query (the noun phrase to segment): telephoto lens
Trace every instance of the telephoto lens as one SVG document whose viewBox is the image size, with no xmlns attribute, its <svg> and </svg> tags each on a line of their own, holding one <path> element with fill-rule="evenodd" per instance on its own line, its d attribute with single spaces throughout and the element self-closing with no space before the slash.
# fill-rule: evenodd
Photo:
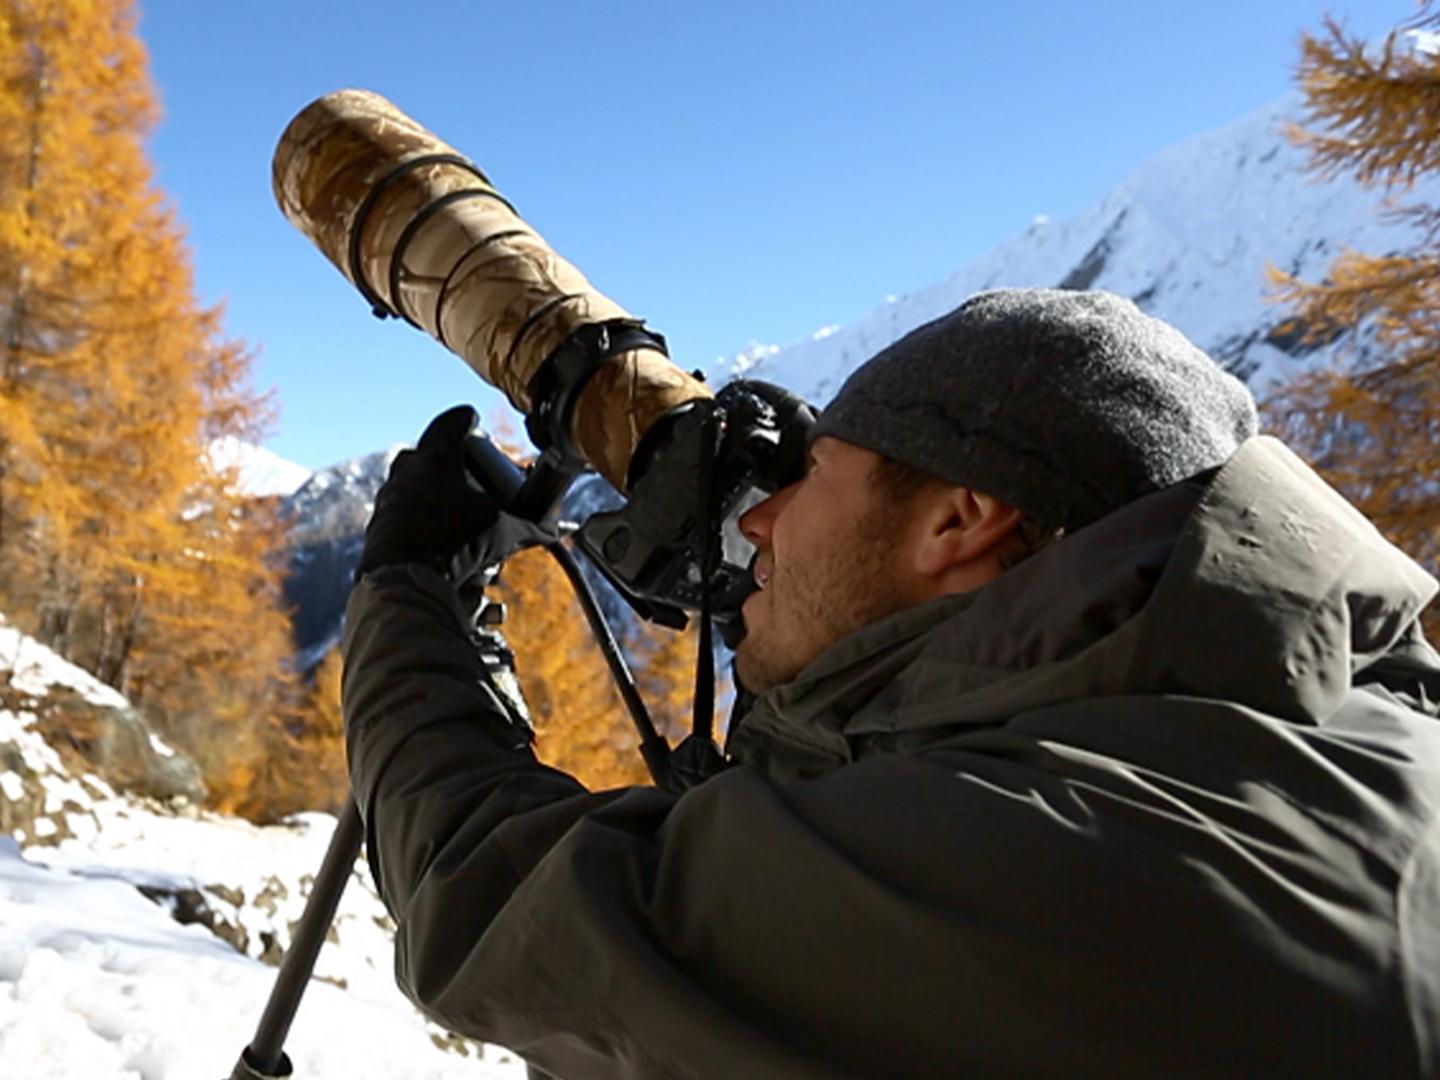
<svg viewBox="0 0 1440 1080">
<path fill-rule="evenodd" d="M 404 318 L 459 356 L 533 422 L 542 413 L 560 441 L 618 488 L 628 491 L 629 465 L 642 438 L 655 422 L 689 402 L 712 396 L 704 384 L 669 361 L 661 338 L 596 288 L 524 221 L 478 166 L 377 94 L 353 89 L 330 93 L 307 106 L 289 123 L 275 151 L 272 173 L 275 195 L 284 214 L 355 286 L 378 314 Z"/>
</svg>

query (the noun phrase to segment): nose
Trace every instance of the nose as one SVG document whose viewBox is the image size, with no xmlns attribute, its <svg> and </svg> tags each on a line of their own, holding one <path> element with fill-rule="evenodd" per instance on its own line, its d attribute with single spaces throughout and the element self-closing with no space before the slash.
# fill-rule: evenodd
<svg viewBox="0 0 1440 1080">
<path fill-rule="evenodd" d="M 744 513 L 739 519 L 738 524 L 741 534 L 758 549 L 769 547 L 776 518 L 793 495 L 799 484 L 793 484 L 773 494 Z"/>
</svg>

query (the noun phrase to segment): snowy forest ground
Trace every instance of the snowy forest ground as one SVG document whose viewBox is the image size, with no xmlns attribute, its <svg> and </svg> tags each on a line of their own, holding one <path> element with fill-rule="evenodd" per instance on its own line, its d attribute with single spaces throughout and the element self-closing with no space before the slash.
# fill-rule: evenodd
<svg viewBox="0 0 1440 1080">
<path fill-rule="evenodd" d="M 227 1077 L 251 1038 L 277 973 L 273 963 L 288 943 L 336 824 L 328 814 L 304 814 L 277 826 L 258 827 L 240 819 L 120 795 L 94 774 L 74 774 L 34 728 L 35 712 L 0 707 L 0 796 L 16 805 L 37 794 L 29 826 L 0 837 L 0 1080 L 202 1080 Z M 423 1020 L 393 984 L 390 920 L 361 861 L 353 872 L 286 1045 L 298 1077 L 316 1079 L 517 1080 L 524 1066 L 505 1050 L 458 1040 Z M 101 710 L 125 706 L 121 696 L 0 619 L 0 666 L 10 687 L 38 703 L 58 694 L 79 695 Z"/>
<path fill-rule="evenodd" d="M 317 867 L 334 822 L 317 814 L 289 827 L 255 828 L 244 823 L 200 817 L 176 819 L 113 806 L 111 824 L 88 842 L 23 852 L 15 840 L 0 835 L 0 1080 L 189 1080 L 226 1077 L 252 1036 L 276 970 L 240 952 L 201 925 L 181 925 L 137 888 L 270 878 L 299 883 Z M 392 986 L 389 944 L 377 921 L 384 914 L 368 891 L 351 886 L 337 926 L 342 945 L 327 944 L 286 1045 L 299 1077 L 499 1080 L 524 1077 L 523 1065 L 499 1048 L 449 1050 Z"/>
</svg>

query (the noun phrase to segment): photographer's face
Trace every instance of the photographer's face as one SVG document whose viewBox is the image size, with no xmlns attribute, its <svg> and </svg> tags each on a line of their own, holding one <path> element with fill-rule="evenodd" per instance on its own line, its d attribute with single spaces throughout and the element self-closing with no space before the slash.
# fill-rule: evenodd
<svg viewBox="0 0 1440 1080">
<path fill-rule="evenodd" d="M 741 531 L 758 549 L 753 570 L 759 588 L 743 604 L 746 633 L 736 652 L 736 672 L 743 687 L 758 693 L 792 679 L 825 648 L 856 629 L 913 603 L 912 590 L 896 554 L 902 543 L 905 522 L 901 512 L 870 479 L 879 455 L 838 439 L 822 436 L 813 443 L 807 475 L 747 512 L 740 520 Z"/>
</svg>

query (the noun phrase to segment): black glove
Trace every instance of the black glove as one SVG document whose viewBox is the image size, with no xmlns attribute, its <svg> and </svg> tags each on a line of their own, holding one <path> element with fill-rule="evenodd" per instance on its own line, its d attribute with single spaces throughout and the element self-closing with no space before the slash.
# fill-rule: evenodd
<svg viewBox="0 0 1440 1080">
<path fill-rule="evenodd" d="M 435 418 L 422 435 L 416 449 L 401 452 L 378 493 L 355 578 L 387 565 L 426 564 L 442 572 L 458 589 L 473 584 L 477 578 L 522 547 L 553 540 L 547 529 L 504 512 L 498 498 L 483 488 L 467 462 L 466 445 L 479 420 L 471 406 L 456 406 Z"/>
</svg>

